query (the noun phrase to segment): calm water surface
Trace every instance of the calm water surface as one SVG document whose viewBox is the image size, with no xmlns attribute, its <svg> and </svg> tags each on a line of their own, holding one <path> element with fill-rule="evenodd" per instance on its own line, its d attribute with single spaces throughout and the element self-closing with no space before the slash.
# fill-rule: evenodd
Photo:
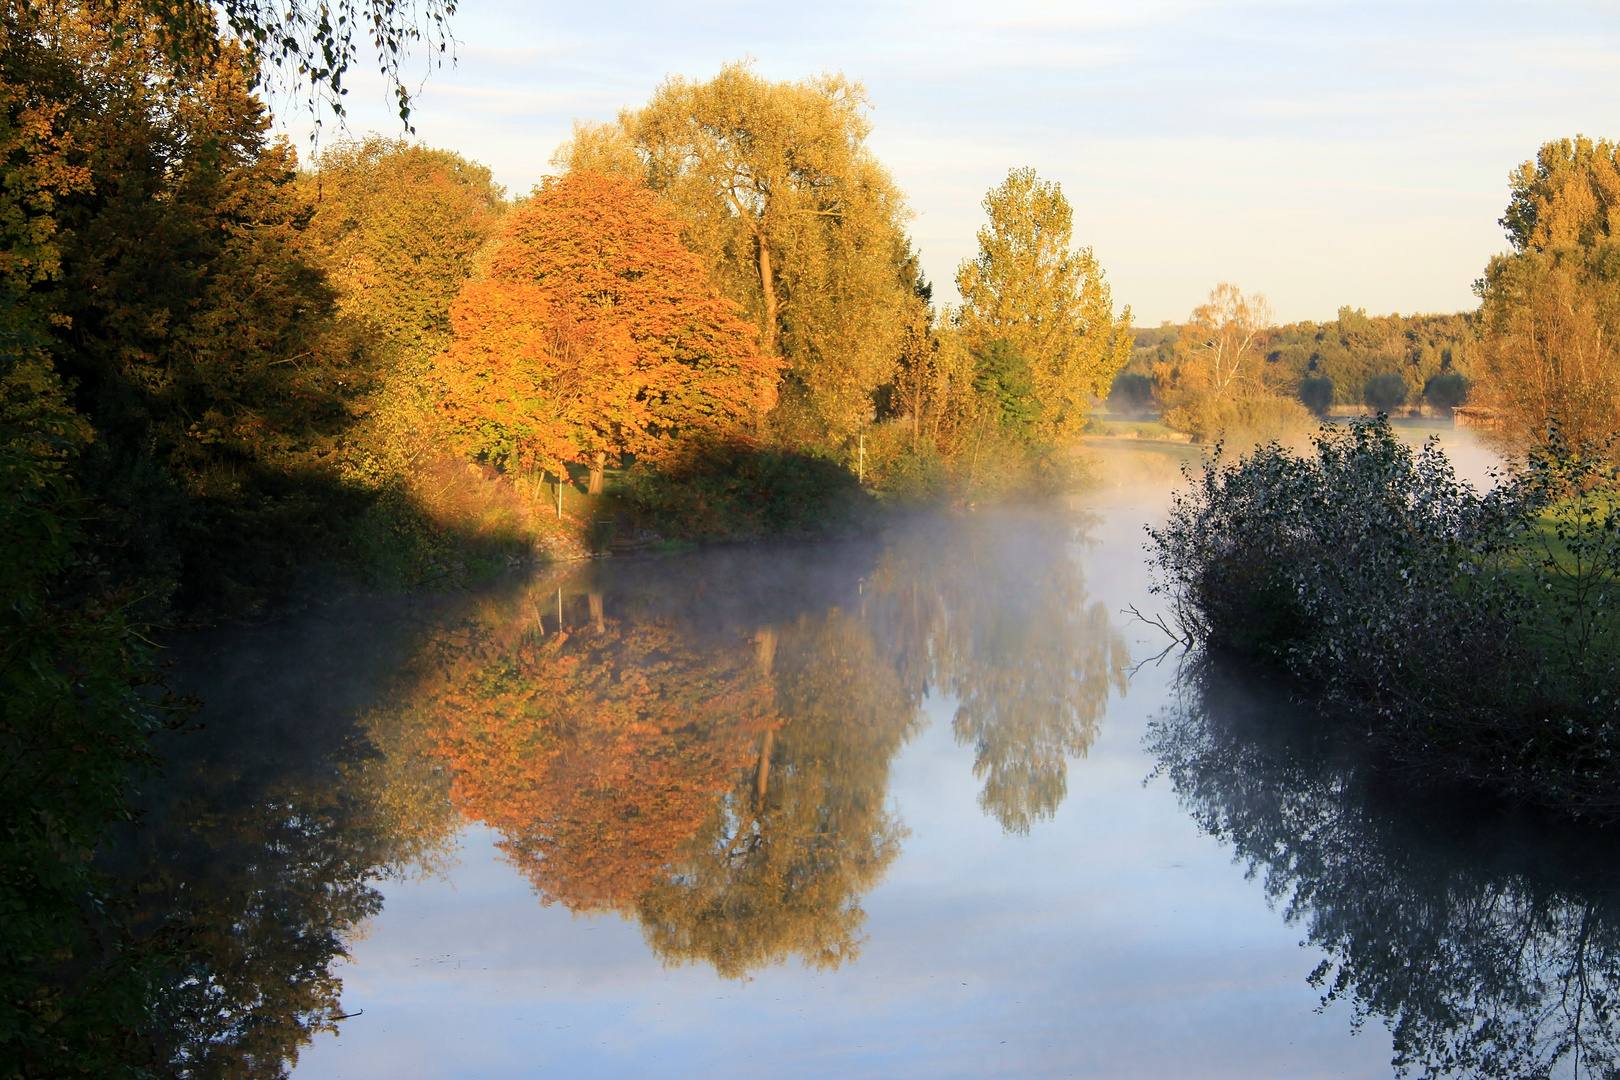
<svg viewBox="0 0 1620 1080">
<path fill-rule="evenodd" d="M 1600 1074 L 1616 1033 L 1605 996 L 1620 985 L 1620 919 L 1614 846 L 1445 799 L 1414 803 L 1368 786 L 1345 746 L 1310 737 L 1264 689 L 1160 654 L 1166 638 L 1127 612 L 1153 613 L 1141 528 L 1161 516 L 1185 448 L 1105 449 L 1107 485 L 1068 506 L 918 520 L 864 542 L 745 548 L 605 561 L 457 597 L 332 600 L 284 620 L 181 642 L 179 676 L 207 698 L 206 731 L 181 738 L 147 840 L 166 855 L 160 878 L 235 965 L 212 990 L 255 1025 L 271 1048 L 316 1015 L 350 1014 L 297 1056 L 297 1077 L 1392 1077 L 1392 1061 L 1487 1076 Z M 1485 457 L 1463 446 L 1465 470 L 1482 470 Z"/>
</svg>

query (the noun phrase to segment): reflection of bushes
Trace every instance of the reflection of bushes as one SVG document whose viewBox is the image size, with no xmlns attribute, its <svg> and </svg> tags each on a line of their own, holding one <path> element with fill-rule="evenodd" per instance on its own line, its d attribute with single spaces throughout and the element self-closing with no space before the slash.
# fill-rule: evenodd
<svg viewBox="0 0 1620 1080">
<path fill-rule="evenodd" d="M 1299 457 L 1273 444 L 1229 467 L 1214 461 L 1176 502 L 1167 526 L 1152 536 L 1162 582 L 1188 635 L 1212 649 L 1227 649 L 1290 674 L 1325 712 L 1352 717 L 1377 747 L 1408 772 L 1465 778 L 1531 801 L 1604 817 L 1620 815 L 1620 788 L 1612 765 L 1620 748 L 1618 628 L 1610 619 L 1620 560 L 1620 501 L 1613 479 L 1573 456 L 1540 460 L 1519 480 L 1482 496 L 1460 482 L 1435 442 L 1414 452 L 1381 419 L 1323 431 L 1313 457 Z"/>
<path fill-rule="evenodd" d="M 1176 706 L 1151 728 L 1147 742 L 1183 805 L 1205 832 L 1229 844 L 1290 922 L 1304 926 L 1308 943 L 1328 954 L 1309 978 L 1328 1002 L 1349 1002 L 1357 1025 L 1368 1016 L 1383 1018 L 1391 1033 L 1397 1075 L 1464 1075 L 1495 1080 L 1561 1076 L 1614 1076 L 1620 1057 L 1613 1003 L 1620 990 L 1620 888 L 1613 837 L 1541 826 L 1453 796 L 1398 803 L 1369 783 L 1354 764 L 1356 745 L 1341 746 L 1278 695 L 1257 694 L 1253 675 L 1197 663 L 1184 671 Z"/>
<path fill-rule="evenodd" d="M 682 458 L 669 462 L 657 471 L 639 468 L 629 471 L 622 482 L 625 495 L 642 521 L 667 538 L 681 540 L 784 538 L 813 537 L 839 531 L 859 521 L 870 509 L 871 497 L 862 492 L 855 476 L 836 462 L 788 450 L 755 447 L 736 443 L 713 443 L 692 447 Z"/>
</svg>

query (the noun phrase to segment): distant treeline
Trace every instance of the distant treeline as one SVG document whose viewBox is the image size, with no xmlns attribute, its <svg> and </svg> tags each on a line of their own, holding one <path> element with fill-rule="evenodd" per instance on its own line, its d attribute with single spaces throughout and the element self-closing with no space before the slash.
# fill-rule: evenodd
<svg viewBox="0 0 1620 1080">
<path fill-rule="evenodd" d="M 1424 405 L 1440 411 L 1454 408 L 1466 401 L 1478 345 L 1475 313 L 1368 316 L 1364 309 L 1340 308 L 1335 319 L 1318 322 L 1306 320 L 1265 329 L 1255 346 L 1259 381 L 1321 414 L 1336 406 L 1382 405 L 1387 408 Z M 1171 370 L 1187 355 L 1189 337 L 1196 337 L 1197 324 L 1165 323 L 1135 330 L 1132 357 L 1113 384 L 1109 405 L 1118 411 L 1143 412 L 1154 408 L 1154 377 Z"/>
</svg>

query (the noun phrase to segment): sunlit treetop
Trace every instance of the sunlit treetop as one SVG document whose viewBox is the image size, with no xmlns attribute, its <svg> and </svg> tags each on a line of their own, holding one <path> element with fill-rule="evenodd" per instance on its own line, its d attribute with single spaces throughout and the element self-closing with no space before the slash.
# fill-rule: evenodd
<svg viewBox="0 0 1620 1080">
<path fill-rule="evenodd" d="M 454 342 L 437 364 L 444 386 L 444 417 L 452 436 L 470 452 L 495 464 L 552 467 L 598 454 L 627 452 L 655 459 L 689 437 L 747 438 L 775 401 L 780 360 L 761 355 L 753 329 L 738 318 L 735 305 L 713 289 L 701 261 L 682 242 L 680 225 L 647 189 L 627 177 L 575 172 L 549 181 L 508 217 L 488 261 L 488 277 L 469 283 L 452 311 Z"/>
<path fill-rule="evenodd" d="M 1620 146 L 1607 140 L 1581 136 L 1549 142 L 1540 149 L 1534 162 L 1526 161 L 1510 175 L 1511 200 L 1501 223 L 1516 251 L 1540 251 L 1577 246 L 1589 247 L 1614 235 L 1620 226 Z"/>
</svg>

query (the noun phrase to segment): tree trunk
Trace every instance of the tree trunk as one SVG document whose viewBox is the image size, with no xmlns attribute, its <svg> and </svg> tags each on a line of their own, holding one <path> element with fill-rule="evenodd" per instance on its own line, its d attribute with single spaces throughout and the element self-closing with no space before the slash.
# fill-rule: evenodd
<svg viewBox="0 0 1620 1080">
<path fill-rule="evenodd" d="M 775 356 L 777 352 L 778 305 L 774 284 L 774 276 L 769 248 L 763 230 L 756 226 L 754 229 L 758 246 L 758 261 L 764 308 L 764 323 L 761 336 L 761 350 L 767 356 Z"/>
<path fill-rule="evenodd" d="M 606 453 L 597 451 L 591 458 L 589 469 L 588 495 L 597 496 L 603 494 L 603 485 Z"/>
<path fill-rule="evenodd" d="M 605 623 L 604 616 L 603 595 L 598 592 L 588 593 L 588 601 L 590 616 L 593 623 L 593 628 L 597 634 L 605 634 Z"/>
</svg>

